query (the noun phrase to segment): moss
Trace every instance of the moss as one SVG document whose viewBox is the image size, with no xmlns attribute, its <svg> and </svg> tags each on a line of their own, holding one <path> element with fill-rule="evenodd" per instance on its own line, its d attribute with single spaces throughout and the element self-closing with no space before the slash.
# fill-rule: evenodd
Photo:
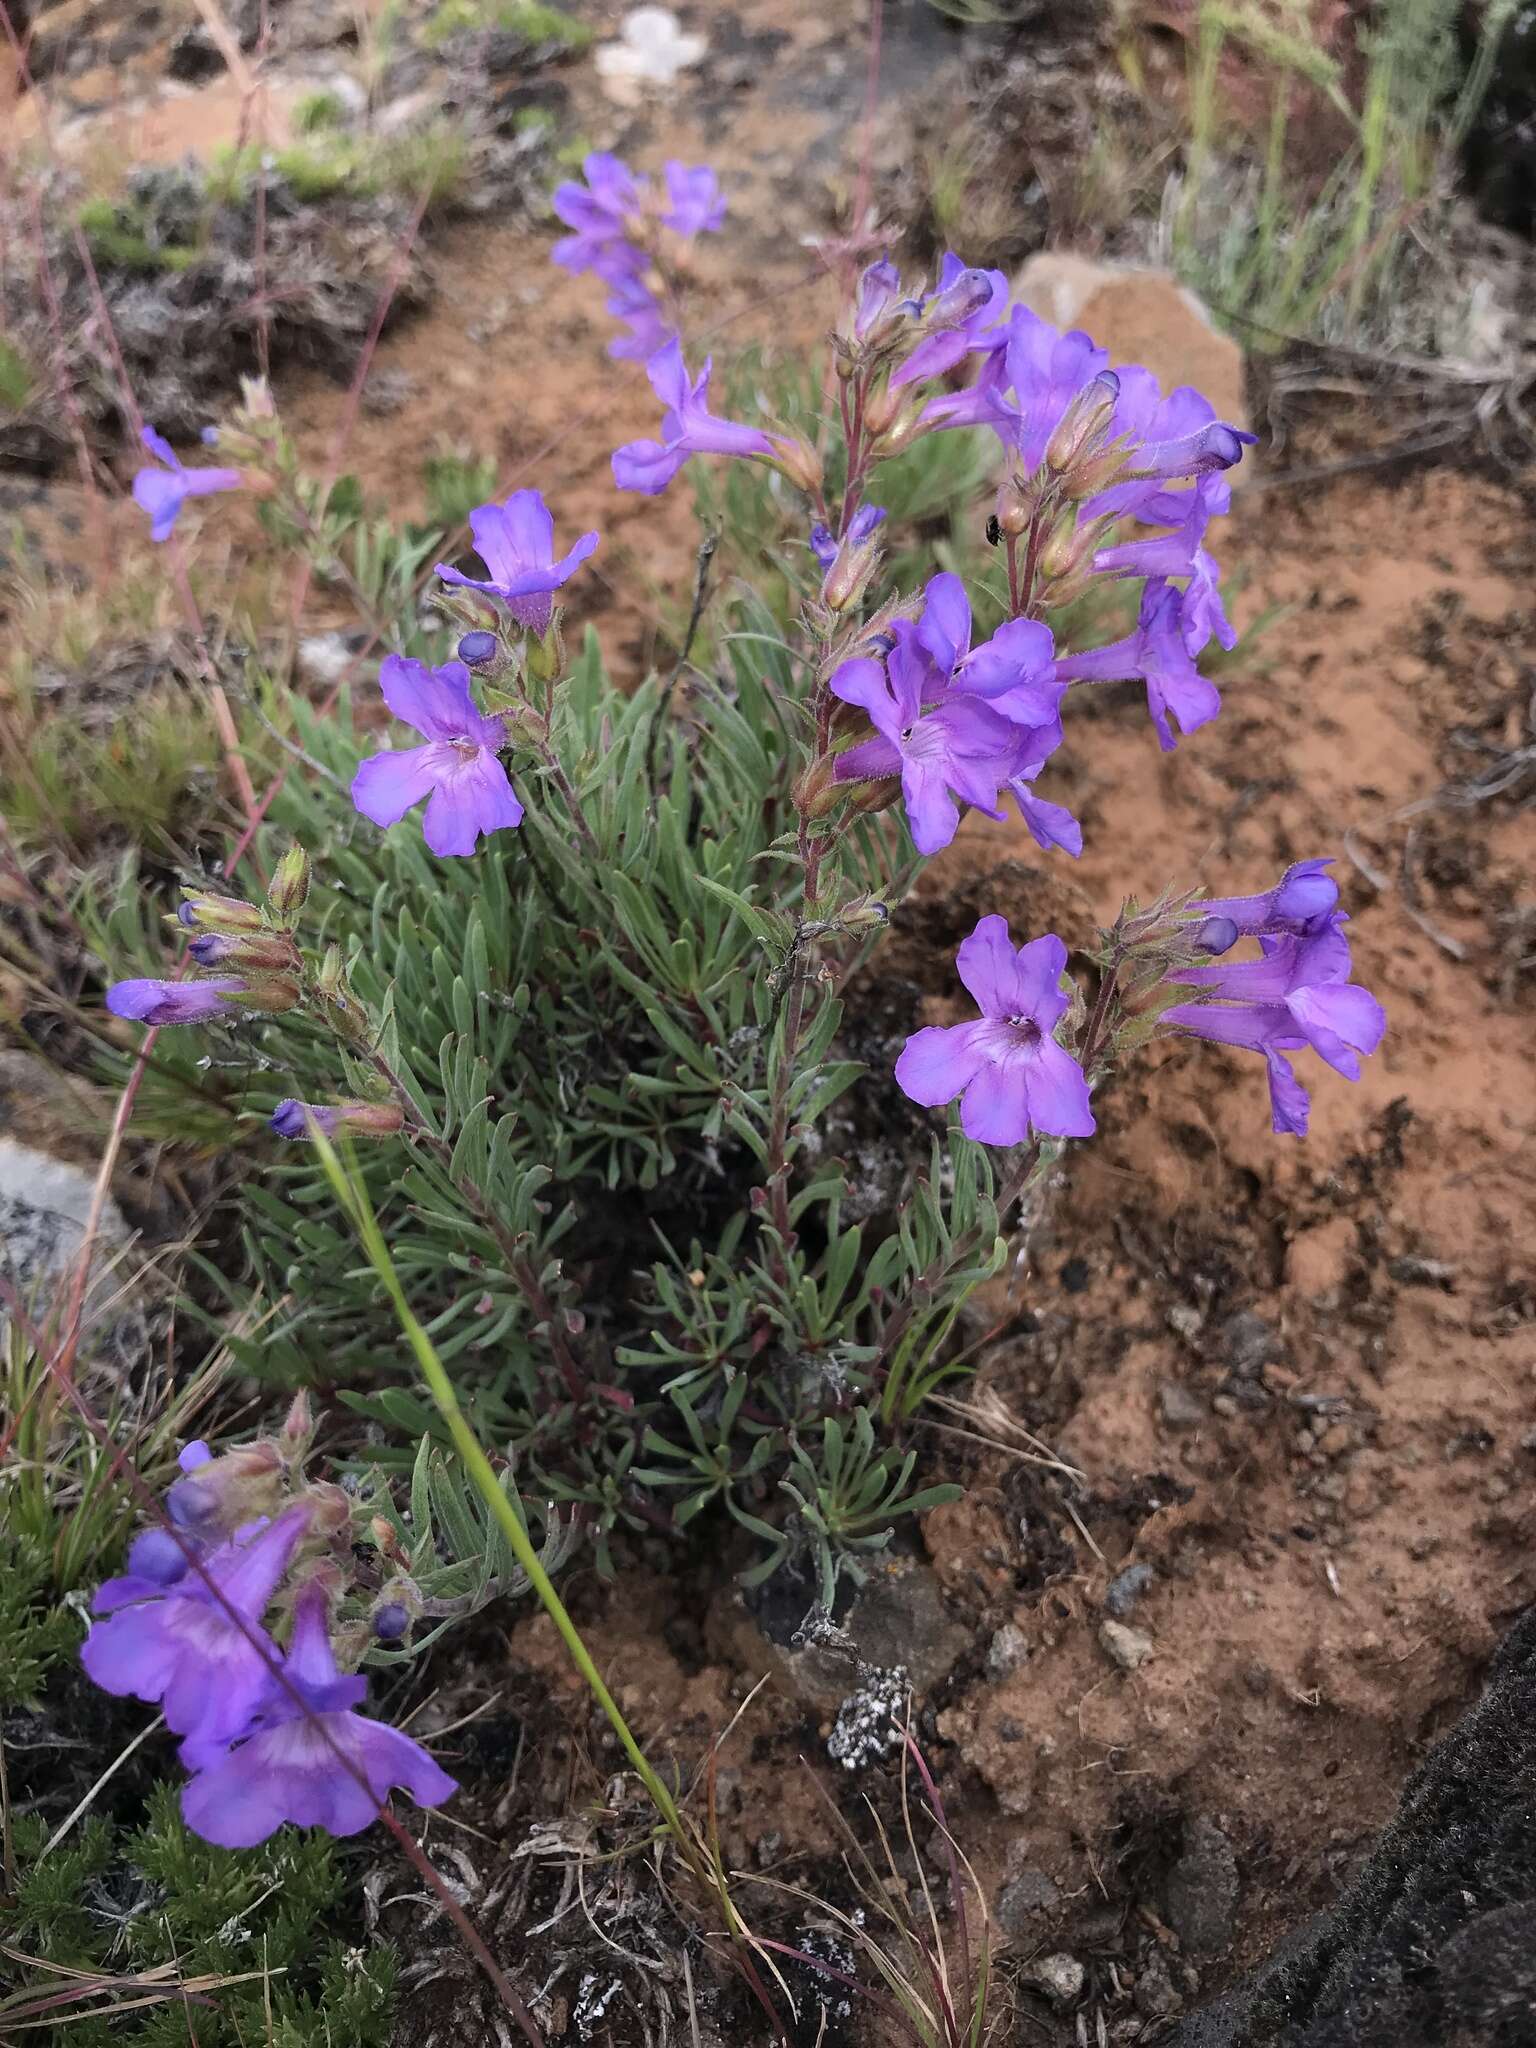
<svg viewBox="0 0 1536 2048">
<path fill-rule="evenodd" d="M 103 198 L 85 202 L 77 217 L 94 260 L 102 266 L 145 273 L 184 271 L 197 261 L 198 251 L 190 246 L 156 241 L 146 216 L 133 206 Z"/>
<path fill-rule="evenodd" d="M 295 105 L 292 112 L 293 127 L 297 133 L 307 135 L 341 129 L 348 124 L 348 109 L 339 96 L 331 91 L 321 90 L 304 96 Z"/>
<path fill-rule="evenodd" d="M 590 45 L 594 32 L 587 24 L 542 0 L 440 0 L 421 31 L 422 41 L 432 49 L 460 35 L 491 31 L 518 36 L 531 50 L 548 50 L 566 55 L 578 54 Z"/>
</svg>

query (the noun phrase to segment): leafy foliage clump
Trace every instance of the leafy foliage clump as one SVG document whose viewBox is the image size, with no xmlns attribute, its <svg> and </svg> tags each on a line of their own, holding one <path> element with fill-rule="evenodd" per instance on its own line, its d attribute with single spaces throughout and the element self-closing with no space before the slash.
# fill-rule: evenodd
<svg viewBox="0 0 1536 2048">
<path fill-rule="evenodd" d="M 354 1946 L 326 1929 L 348 1883 L 336 1846 L 321 1833 L 285 1828 L 259 1849 L 232 1851 L 211 1847 L 187 1831 L 173 1785 L 153 1789 L 142 1826 L 127 1827 L 92 1814 L 50 1849 L 46 1821 L 33 1813 L 16 1817 L 13 1846 L 19 1878 L 7 1935 L 12 1951 L 30 1958 L 24 1980 L 0 2005 L 0 2027 L 57 2010 L 77 2048 L 103 2048 L 126 2041 L 138 2048 L 181 2048 L 194 2035 L 201 2048 L 233 2048 L 254 2041 L 304 2048 L 378 2048 L 388 2039 L 395 1969 L 394 1952 L 382 1945 Z"/>
</svg>

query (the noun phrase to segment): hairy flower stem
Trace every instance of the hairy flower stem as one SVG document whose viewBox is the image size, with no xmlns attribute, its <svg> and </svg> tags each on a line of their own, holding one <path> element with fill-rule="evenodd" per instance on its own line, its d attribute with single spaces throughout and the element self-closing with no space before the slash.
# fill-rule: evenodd
<svg viewBox="0 0 1536 2048">
<path fill-rule="evenodd" d="M 579 797 L 554 747 L 547 739 L 534 741 L 534 750 L 561 794 L 572 822 L 580 835 L 588 853 L 598 860 L 602 858 L 601 845 L 587 819 Z"/>
</svg>

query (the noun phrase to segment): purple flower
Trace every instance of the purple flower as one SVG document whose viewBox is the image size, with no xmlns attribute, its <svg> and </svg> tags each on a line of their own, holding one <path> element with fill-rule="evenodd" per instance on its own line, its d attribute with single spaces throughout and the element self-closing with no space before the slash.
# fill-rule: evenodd
<svg viewBox="0 0 1536 2048">
<path fill-rule="evenodd" d="M 877 779 L 899 774 L 913 843 L 924 856 L 938 851 L 952 841 L 961 815 L 955 798 L 995 814 L 999 788 L 1006 781 L 1018 749 L 1019 732 L 1001 711 L 961 691 L 942 691 L 933 709 L 924 710 L 924 699 L 933 695 L 933 669 L 911 622 L 898 619 L 893 626 L 894 644 L 884 664 L 862 656 L 844 662 L 829 679 L 833 695 L 866 711 L 879 736 L 839 755 L 835 770 L 836 780 Z"/>
<path fill-rule="evenodd" d="M 168 539 L 186 500 L 240 488 L 244 479 L 240 470 L 225 468 L 185 468 L 167 442 L 147 424 L 140 432 L 143 446 L 164 468 L 142 467 L 133 478 L 132 493 L 137 505 L 152 517 L 151 538 L 158 543 Z"/>
<path fill-rule="evenodd" d="M 1075 858 L 1080 857 L 1083 843 L 1081 825 L 1066 808 L 1036 796 L 1031 786 L 1046 762 L 1042 759 L 1031 759 L 1009 776 L 1006 787 L 1016 802 L 1023 822 L 1042 852 L 1058 847 Z"/>
<path fill-rule="evenodd" d="M 1218 690 L 1196 667 L 1189 642 L 1200 637 L 1190 626 L 1185 607 L 1185 593 L 1160 578 L 1150 578 L 1143 590 L 1137 629 L 1132 634 L 1105 647 L 1064 658 L 1057 665 L 1057 674 L 1065 683 L 1139 679 L 1146 684 L 1149 710 L 1163 751 L 1172 751 L 1177 743 L 1169 718 L 1175 716 L 1184 737 L 1218 715 L 1222 703 Z"/>
<path fill-rule="evenodd" d="M 437 564 L 436 572 L 445 583 L 477 590 L 501 599 L 516 619 L 532 633 L 542 636 L 548 629 L 552 614 L 552 595 L 597 548 L 600 536 L 588 531 L 562 559 L 554 560 L 553 519 L 540 493 L 533 488 L 515 491 L 503 504 L 486 504 L 471 511 L 470 522 L 476 550 L 491 573 L 488 580 L 475 579 L 448 565 Z"/>
<path fill-rule="evenodd" d="M 1199 901 L 1190 906 L 1208 918 L 1225 920 L 1233 931 L 1228 946 L 1240 935 L 1275 934 L 1309 935 L 1323 929 L 1338 903 L 1338 883 L 1325 871 L 1332 865 L 1331 858 L 1314 858 L 1292 864 L 1272 890 L 1253 895 Z"/>
<path fill-rule="evenodd" d="M 1008 283 L 1001 272 L 967 268 L 953 253 L 944 254 L 936 290 L 923 301 L 918 311 L 925 337 L 889 380 L 893 390 L 917 380 L 935 377 L 957 366 L 976 345 L 981 333 L 1001 315 L 1008 302 Z"/>
<path fill-rule="evenodd" d="M 619 275 L 610 280 L 611 288 L 606 303 L 607 311 L 625 323 L 631 331 L 609 343 L 609 354 L 617 359 L 647 362 L 674 337 L 674 331 L 643 276 Z"/>
<path fill-rule="evenodd" d="M 480 835 L 520 824 L 524 813 L 497 755 L 505 736 L 501 719 L 481 715 L 471 699 L 469 671 L 458 661 L 433 669 L 419 661 L 392 654 L 382 663 L 379 686 L 392 713 L 427 738 L 424 747 L 378 753 L 361 762 L 350 789 L 359 813 L 384 829 L 396 824 L 419 800 L 429 798 L 422 823 L 427 847 L 440 856 L 467 856 L 475 853 Z"/>
<path fill-rule="evenodd" d="M 555 190 L 551 201 L 557 217 L 576 232 L 554 244 L 552 261 L 576 274 L 593 269 L 605 275 L 617 268 L 643 266 L 647 260 L 642 251 L 631 247 L 627 239 L 640 220 L 643 206 L 643 187 L 624 163 L 612 154 L 594 151 L 583 160 L 585 186 L 572 180 L 561 183 Z"/>
<path fill-rule="evenodd" d="M 1359 1055 L 1373 1053 L 1385 1033 L 1383 1006 L 1364 988 L 1350 982 L 1350 952 L 1342 931 L 1343 913 L 1332 912 L 1313 917 L 1306 934 L 1260 935 L 1261 959 L 1182 969 L 1169 974 L 1168 981 L 1200 986 L 1204 999 L 1165 1010 L 1163 1021 L 1195 1036 L 1263 1053 L 1268 1067 L 1274 1132 L 1306 1135 L 1310 1100 L 1284 1054 L 1311 1047 L 1333 1068 L 1353 1082 L 1361 1073 Z"/>
<path fill-rule="evenodd" d="M 281 1667 L 285 1685 L 273 1685 L 265 1702 L 221 1758 L 199 1745 L 197 1773 L 182 1791 L 182 1811 L 187 1824 L 204 1839 L 226 1848 L 254 1847 L 285 1823 L 322 1827 L 337 1837 L 359 1833 L 374 1822 L 394 1788 L 401 1788 L 423 1806 L 437 1806 L 458 1787 L 418 1743 L 405 1734 L 352 1711 L 366 1695 L 366 1679 L 339 1673 L 329 1640 L 326 1593 L 312 1582 L 297 1597 L 291 1645 Z"/>
<path fill-rule="evenodd" d="M 715 418 L 708 409 L 708 389 L 712 363 L 707 358 L 698 380 L 690 382 L 679 341 L 674 339 L 647 363 L 647 376 L 665 408 L 659 441 L 636 441 L 619 448 L 611 459 L 617 487 L 652 495 L 662 492 L 692 454 L 708 453 L 742 457 L 773 456 L 776 448 L 768 435 L 754 428 Z"/>
<path fill-rule="evenodd" d="M 866 268 L 860 278 L 855 299 L 854 318 L 854 335 L 859 342 L 866 341 L 898 302 L 901 288 L 900 272 L 887 255 Z"/>
<path fill-rule="evenodd" d="M 259 1624 L 308 1526 L 309 1509 L 296 1505 L 244 1542 L 230 1541 L 209 1554 L 199 1568 L 125 1605 L 112 1593 L 114 1612 L 93 1626 L 79 1652 L 87 1675 L 106 1692 L 160 1704 L 169 1728 L 188 1739 L 187 1751 L 231 1741 L 245 1729 L 268 1690 L 275 1651 Z"/>
<path fill-rule="evenodd" d="M 194 981 L 135 979 L 111 985 L 106 996 L 106 1008 L 117 1016 L 145 1022 L 154 1027 L 201 1022 L 216 1016 L 229 1014 L 231 1004 L 225 999 L 244 993 L 248 985 L 239 977 L 223 977 Z"/>
<path fill-rule="evenodd" d="M 1140 366 L 1129 366 L 1118 372 L 1119 389 L 1111 437 L 1127 437 L 1132 445 L 1131 474 L 1142 478 L 1184 478 L 1230 468 L 1241 459 L 1244 446 L 1256 443 L 1256 435 L 1218 420 L 1211 402 L 1191 387 L 1180 386 L 1164 396 L 1153 373 Z"/>
<path fill-rule="evenodd" d="M 912 1101 L 935 1107 L 961 1097 L 961 1128 L 975 1142 L 1003 1146 L 1023 1143 L 1033 1131 L 1061 1137 L 1087 1137 L 1096 1129 L 1083 1070 L 1052 1036 L 1069 1007 L 1070 997 L 1060 987 L 1068 953 L 1056 935 L 1044 936 L 1014 950 L 1002 915 L 985 916 L 958 948 L 956 963 L 960 978 L 983 1014 L 978 1020 L 957 1026 L 927 1028 L 909 1038 L 894 1070 L 898 1084 Z"/>
<path fill-rule="evenodd" d="M 716 232 L 723 226 L 726 209 L 715 172 L 708 166 L 689 167 L 670 159 L 664 167 L 668 206 L 661 216 L 664 226 L 688 239 L 701 232 Z"/>
</svg>

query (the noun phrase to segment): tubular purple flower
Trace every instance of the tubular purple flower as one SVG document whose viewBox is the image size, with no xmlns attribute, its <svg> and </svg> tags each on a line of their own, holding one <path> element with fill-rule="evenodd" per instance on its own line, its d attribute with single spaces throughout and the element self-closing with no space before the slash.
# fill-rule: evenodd
<svg viewBox="0 0 1536 2048">
<path fill-rule="evenodd" d="M 1278 1134 L 1306 1135 L 1310 1101 L 1285 1055 L 1309 1047 L 1351 1082 L 1360 1078 L 1360 1055 L 1375 1052 L 1387 1023 L 1382 1006 L 1368 990 L 1350 981 L 1350 952 L 1341 928 L 1345 914 L 1334 911 L 1315 918 L 1305 936 L 1261 934 L 1262 959 L 1191 967 L 1169 973 L 1168 982 L 1198 985 L 1203 999 L 1165 1010 L 1162 1022 L 1195 1036 L 1264 1054 L 1268 1070 L 1274 1131 Z"/>
<path fill-rule="evenodd" d="M 1038 797 L 1031 786 L 1045 764 L 1044 757 L 1028 760 L 1008 777 L 1005 791 L 1015 799 L 1023 822 L 1042 852 L 1058 848 L 1075 858 L 1081 856 L 1083 841 L 1081 825 L 1066 808 Z"/>
<path fill-rule="evenodd" d="M 1129 636 L 1105 647 L 1066 657 L 1057 663 L 1056 674 L 1065 683 L 1139 679 L 1146 684 L 1149 710 L 1163 751 L 1172 751 L 1177 743 L 1169 718 L 1174 716 L 1184 737 L 1218 715 L 1222 703 L 1215 685 L 1199 673 L 1190 650 L 1191 633 L 1185 614 L 1185 594 L 1160 578 L 1151 578 L 1143 590 L 1137 629 Z"/>
<path fill-rule="evenodd" d="M 827 571 L 823 587 L 823 600 L 834 611 L 844 610 L 862 595 L 878 563 L 879 549 L 875 537 L 886 516 L 884 508 L 866 504 L 860 506 L 850 521 L 841 546 L 833 545 L 831 560 L 823 563 Z M 812 543 L 815 547 L 817 530 L 832 540 L 824 527 L 813 531 Z"/>
<path fill-rule="evenodd" d="M 692 454 L 708 453 L 742 457 L 776 457 L 775 441 L 759 430 L 716 418 L 708 409 L 708 390 L 712 361 L 707 358 L 697 381 L 690 381 L 679 342 L 674 338 L 647 363 L 647 376 L 665 408 L 659 441 L 636 441 L 618 449 L 611 459 L 617 487 L 650 495 L 662 492 Z"/>
<path fill-rule="evenodd" d="M 1060 987 L 1068 955 L 1061 939 L 1049 934 L 1015 950 L 1002 915 L 984 917 L 956 952 L 960 978 L 982 1013 L 978 1021 L 951 1027 L 931 1027 L 910 1036 L 894 1070 L 897 1083 L 911 1100 L 932 1108 L 961 1098 L 961 1128 L 975 1142 L 1008 1147 L 1023 1142 L 1034 1132 L 1063 1137 L 1087 1137 L 1096 1129 L 1083 1070 L 1053 1036 L 1070 1006 L 1070 996 Z"/>
<path fill-rule="evenodd" d="M 726 206 L 714 169 L 704 165 L 689 167 L 676 160 L 669 160 L 663 165 L 668 204 L 661 217 L 664 226 L 688 239 L 701 232 L 718 232 L 724 224 Z"/>
<path fill-rule="evenodd" d="M 619 275 L 610 280 L 611 289 L 605 303 L 608 312 L 625 323 L 630 331 L 609 344 L 609 354 L 616 359 L 646 362 L 675 336 L 644 275 Z"/>
<path fill-rule="evenodd" d="M 923 301 L 918 311 L 924 338 L 890 378 L 890 389 L 899 389 L 912 382 L 936 377 L 958 365 L 977 345 L 983 331 L 999 319 L 1008 303 L 1008 283 L 1002 272 L 968 268 L 953 253 L 945 253 L 935 291 Z"/>
<path fill-rule="evenodd" d="M 809 546 L 818 563 L 824 572 L 829 571 L 837 559 L 839 545 L 829 526 L 817 521 L 811 528 L 809 536 Z"/>
<path fill-rule="evenodd" d="M 480 835 L 519 825 L 525 813 L 496 754 L 506 741 L 501 719 L 481 715 L 471 698 L 469 670 L 456 661 L 432 670 L 419 661 L 391 654 L 381 665 L 380 686 L 391 712 L 426 737 L 426 746 L 376 754 L 361 762 L 350 790 L 359 813 L 384 829 L 396 824 L 415 804 L 428 797 L 423 826 L 427 847 L 442 857 L 464 857 L 476 852 Z"/>
<path fill-rule="evenodd" d="M 879 736 L 838 756 L 835 773 L 838 782 L 900 775 L 905 808 L 915 847 L 926 856 L 951 843 L 959 822 L 958 799 L 996 815 L 998 792 L 1017 753 L 1019 732 L 1002 712 L 980 699 L 957 691 L 942 693 L 933 709 L 924 711 L 925 694 L 932 694 L 932 665 L 910 621 L 898 620 L 892 629 L 896 640 L 884 666 L 862 657 L 844 662 L 830 679 L 832 694 L 865 710 Z"/>
<path fill-rule="evenodd" d="M 563 558 L 554 559 L 553 518 L 540 493 L 532 488 L 514 492 L 504 503 L 482 505 L 469 514 L 475 548 L 490 571 L 489 579 L 476 579 L 446 564 L 437 564 L 436 573 L 446 583 L 479 591 L 500 599 L 524 628 L 540 636 L 548 630 L 552 614 L 553 594 L 598 547 L 598 532 L 586 532 Z"/>
<path fill-rule="evenodd" d="M 352 1711 L 366 1696 L 366 1679 L 339 1673 L 329 1639 L 326 1594 L 313 1582 L 300 1593 L 295 1608 L 292 1642 L 282 1666 L 287 1689 L 273 1686 L 264 1705 L 221 1757 L 199 1744 L 198 1771 L 182 1792 L 182 1811 L 188 1825 L 204 1839 L 227 1848 L 250 1847 L 266 1839 L 283 1823 L 322 1827 L 335 1836 L 356 1835 L 375 1821 L 393 1790 L 400 1787 L 421 1805 L 437 1806 L 457 1789 L 456 1782 L 408 1735 Z"/>
<path fill-rule="evenodd" d="M 106 1006 L 113 1014 L 157 1027 L 196 1023 L 235 1013 L 229 999 L 245 994 L 248 984 L 239 977 L 221 977 L 197 981 L 181 982 L 151 979 L 135 979 L 114 984 L 107 992 Z"/>
<path fill-rule="evenodd" d="M 162 436 L 147 424 L 140 432 L 143 446 L 164 468 L 144 467 L 133 476 L 132 493 L 137 505 L 151 517 L 151 539 L 159 544 L 169 538 L 186 500 L 241 488 L 244 479 L 240 470 L 227 468 L 186 468 Z"/>
<path fill-rule="evenodd" d="M 1327 873 L 1333 857 L 1317 857 L 1292 864 L 1272 890 L 1253 895 L 1199 900 L 1191 906 L 1209 921 L 1219 919 L 1231 925 L 1233 944 L 1238 935 L 1285 934 L 1304 936 L 1322 929 L 1336 908 L 1339 895 L 1338 883 Z"/>
<path fill-rule="evenodd" d="M 876 330 L 898 302 L 901 289 L 900 272 L 888 256 L 884 256 L 864 270 L 860 278 L 855 299 L 853 328 L 855 339 L 862 343 L 871 340 Z"/>
<path fill-rule="evenodd" d="M 585 158 L 582 167 L 586 185 L 567 180 L 556 187 L 551 202 L 555 214 L 576 232 L 556 243 L 551 253 L 553 262 L 575 273 L 629 263 L 645 264 L 644 252 L 629 248 L 626 238 L 640 221 L 643 205 L 642 185 L 622 161 L 608 152 L 593 152 Z"/>
<path fill-rule="evenodd" d="M 306 1531 L 309 1519 L 308 1507 L 297 1505 L 244 1541 L 230 1541 L 208 1555 L 200 1567 L 142 1599 L 120 1607 L 93 1626 L 81 1648 L 81 1662 L 93 1682 L 109 1693 L 160 1705 L 169 1728 L 186 1738 L 184 1756 L 231 1740 L 244 1731 L 268 1690 L 275 1647 L 261 1629 L 261 1620 Z"/>
</svg>

